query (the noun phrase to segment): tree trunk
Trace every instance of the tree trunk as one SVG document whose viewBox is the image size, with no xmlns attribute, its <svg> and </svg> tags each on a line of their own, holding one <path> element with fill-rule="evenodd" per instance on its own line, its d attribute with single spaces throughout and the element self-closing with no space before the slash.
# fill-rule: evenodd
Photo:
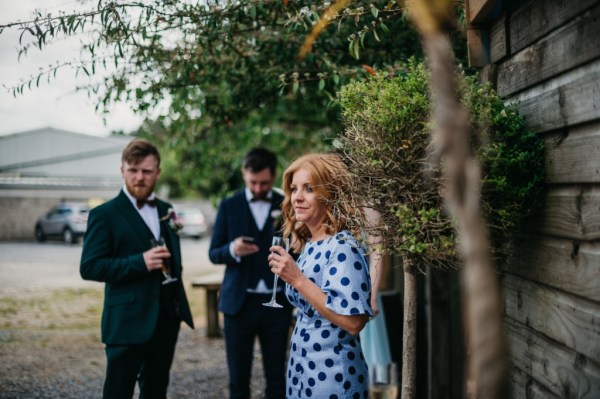
<svg viewBox="0 0 600 399">
<path fill-rule="evenodd" d="M 461 255 L 464 261 L 463 276 L 464 285 L 465 327 L 469 352 L 468 361 L 468 397 L 486 399 L 502 399 L 507 397 L 508 365 L 506 340 L 503 333 L 502 306 L 502 297 L 491 257 L 487 227 L 481 213 L 480 197 L 481 187 L 481 167 L 471 148 L 471 129 L 468 112 L 460 102 L 457 87 L 455 66 L 456 62 L 448 35 L 444 31 L 452 14 L 452 3 L 448 0 L 435 2 L 420 0 L 411 3 L 411 14 L 422 37 L 423 48 L 431 74 L 430 84 L 434 109 L 433 150 L 436 158 L 443 161 L 443 178 L 446 182 L 444 189 L 444 202 L 455 223 Z"/>
<path fill-rule="evenodd" d="M 417 329 L 417 270 L 413 262 L 406 257 L 403 259 L 404 279 L 404 311 L 403 334 L 402 384 L 401 395 L 401 399 L 414 399 L 416 394 L 416 359 Z"/>
</svg>

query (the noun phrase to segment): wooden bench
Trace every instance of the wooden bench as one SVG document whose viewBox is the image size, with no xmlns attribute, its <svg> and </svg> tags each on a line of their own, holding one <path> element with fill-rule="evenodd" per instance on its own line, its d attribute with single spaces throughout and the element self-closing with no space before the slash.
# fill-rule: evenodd
<svg viewBox="0 0 600 399">
<path fill-rule="evenodd" d="M 192 288 L 203 288 L 206 293 L 206 309 L 207 331 L 207 336 L 212 338 L 217 337 L 221 337 L 221 330 L 219 325 L 218 304 L 218 293 L 220 289 L 223 278 L 224 271 L 219 271 L 197 278 L 192 281 Z"/>
</svg>

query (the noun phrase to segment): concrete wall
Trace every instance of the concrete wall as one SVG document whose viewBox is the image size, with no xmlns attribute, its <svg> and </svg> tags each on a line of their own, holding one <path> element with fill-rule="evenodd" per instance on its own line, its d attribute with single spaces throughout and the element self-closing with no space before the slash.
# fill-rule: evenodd
<svg viewBox="0 0 600 399">
<path fill-rule="evenodd" d="M 0 240 L 34 240 L 34 228 L 37 219 L 62 200 L 67 201 L 91 203 L 89 205 L 95 205 L 115 195 L 118 190 L 106 191 L 98 191 L 88 190 L 84 191 L 68 190 L 60 190 L 56 191 L 48 190 L 0 190 Z"/>
<path fill-rule="evenodd" d="M 118 192 L 120 188 L 101 190 L 0 190 L 0 241 L 15 240 L 34 240 L 34 228 L 37 219 L 61 201 L 84 202 L 94 206 L 114 197 Z M 168 200 L 176 206 L 181 205 L 191 205 L 198 206 L 204 214 L 211 227 L 213 223 L 216 211 L 209 200 Z"/>
</svg>

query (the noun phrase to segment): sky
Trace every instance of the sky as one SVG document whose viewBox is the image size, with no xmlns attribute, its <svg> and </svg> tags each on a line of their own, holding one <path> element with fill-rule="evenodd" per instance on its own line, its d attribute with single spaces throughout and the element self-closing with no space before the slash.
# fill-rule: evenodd
<svg viewBox="0 0 600 399">
<path fill-rule="evenodd" d="M 71 60 L 79 55 L 78 41 L 72 40 L 48 47 L 42 51 L 35 49 L 30 50 L 27 56 L 19 61 L 17 55 L 18 42 L 20 33 L 17 29 L 6 29 L 0 36 L 0 135 L 48 127 L 99 136 L 108 136 L 112 130 L 132 131 L 141 124 L 141 118 L 133 113 L 127 104 L 121 104 L 112 107 L 105 123 L 102 116 L 95 112 L 95 103 L 93 98 L 88 98 L 87 92 L 75 92 L 77 82 L 74 73 L 66 69 L 59 71 L 56 79 L 51 79 L 49 84 L 43 78 L 39 87 L 33 87 L 15 98 L 6 88 L 18 85 L 21 79 L 26 79 L 41 68 L 53 64 L 58 60 Z M 80 7 L 78 0 L 0 0 L 0 24 L 30 19 L 35 9 L 47 10 L 53 13 L 63 10 L 68 12 Z M 78 82 L 82 84 L 87 81 L 83 78 Z"/>
</svg>

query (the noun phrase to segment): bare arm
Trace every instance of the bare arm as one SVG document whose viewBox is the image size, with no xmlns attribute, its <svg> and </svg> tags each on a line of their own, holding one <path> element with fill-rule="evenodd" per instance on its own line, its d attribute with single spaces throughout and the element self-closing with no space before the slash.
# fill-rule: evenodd
<svg viewBox="0 0 600 399">
<path fill-rule="evenodd" d="M 371 299 L 370 303 L 373 310 L 374 317 L 378 315 L 380 311 L 378 307 L 377 298 L 379 293 L 379 289 L 383 272 L 382 268 L 383 264 L 381 255 L 375 252 L 371 252 L 369 255 L 369 259 L 370 269 L 369 271 L 372 285 L 371 290 Z"/>
<path fill-rule="evenodd" d="M 382 256 L 378 251 L 378 246 L 383 240 L 380 235 L 369 234 L 369 268 L 371 283 L 371 306 L 373 310 L 374 317 L 378 315 L 380 311 L 378 307 L 377 299 L 381 282 L 383 271 L 383 265 Z M 367 219 L 367 223 L 370 227 L 379 225 L 380 220 L 380 214 L 375 210 L 373 208 L 365 207 L 364 211 Z"/>
</svg>

